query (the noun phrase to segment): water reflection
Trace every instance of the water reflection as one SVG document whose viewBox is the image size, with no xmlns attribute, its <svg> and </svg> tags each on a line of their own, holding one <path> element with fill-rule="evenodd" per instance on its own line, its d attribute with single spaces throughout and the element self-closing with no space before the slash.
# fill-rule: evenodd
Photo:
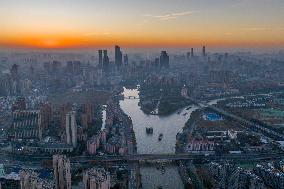
<svg viewBox="0 0 284 189">
<path fill-rule="evenodd" d="M 102 108 L 103 108 L 102 115 L 102 121 L 103 121 L 102 125 L 101 130 L 104 130 L 105 129 L 106 119 L 106 111 L 107 105 L 103 105 Z"/>
</svg>

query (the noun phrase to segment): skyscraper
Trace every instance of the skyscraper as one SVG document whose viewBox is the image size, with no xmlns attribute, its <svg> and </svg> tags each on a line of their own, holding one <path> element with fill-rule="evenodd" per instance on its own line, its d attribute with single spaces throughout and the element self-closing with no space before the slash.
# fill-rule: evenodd
<svg viewBox="0 0 284 189">
<path fill-rule="evenodd" d="M 206 55 L 205 45 L 204 47 L 203 45 L 202 52 L 203 57 L 207 56 Z"/>
<path fill-rule="evenodd" d="M 84 172 L 83 177 L 84 189 L 110 189 L 110 173 L 106 171 L 102 168 L 93 168 Z"/>
<path fill-rule="evenodd" d="M 187 55 L 187 59 L 190 59 L 190 55 L 191 57 L 190 52 L 187 52 L 186 57 Z"/>
<path fill-rule="evenodd" d="M 99 67 L 102 68 L 103 60 L 103 54 L 102 50 L 100 50 L 98 51 L 99 55 Z"/>
<path fill-rule="evenodd" d="M 194 57 L 194 52 L 192 47 L 191 50 L 191 57 Z"/>
<path fill-rule="evenodd" d="M 58 189 L 71 189 L 71 178 L 70 163 L 69 159 L 66 158 L 66 156 L 60 155 L 53 155 L 53 162 L 54 176 L 55 188 Z"/>
<path fill-rule="evenodd" d="M 162 51 L 160 57 L 160 66 L 163 67 L 169 67 L 169 57 L 166 51 Z"/>
<path fill-rule="evenodd" d="M 128 55 L 126 53 L 124 56 L 124 65 L 128 65 L 129 61 L 128 63 Z"/>
<path fill-rule="evenodd" d="M 77 131 L 76 116 L 76 112 L 72 111 L 66 114 L 66 140 L 67 144 L 73 144 L 71 145 L 75 148 L 77 145 Z"/>
<path fill-rule="evenodd" d="M 103 50 L 103 68 L 104 72 L 107 72 L 109 68 L 109 56 L 108 58 L 107 50 Z"/>
<path fill-rule="evenodd" d="M 115 46 L 115 62 L 116 66 L 120 67 L 122 64 L 122 53 L 119 46 Z"/>
</svg>

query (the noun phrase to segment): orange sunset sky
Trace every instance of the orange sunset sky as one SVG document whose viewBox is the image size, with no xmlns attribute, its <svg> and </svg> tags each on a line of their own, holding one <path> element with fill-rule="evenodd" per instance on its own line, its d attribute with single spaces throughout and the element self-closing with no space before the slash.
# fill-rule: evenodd
<svg viewBox="0 0 284 189">
<path fill-rule="evenodd" d="M 284 47 L 284 0 L 142 0 L 66 0 L 0 0 L 0 47 L 61 48 L 77 48 L 110 46 L 118 44 L 128 47 L 185 47 L 205 44 L 213 47 Z"/>
</svg>

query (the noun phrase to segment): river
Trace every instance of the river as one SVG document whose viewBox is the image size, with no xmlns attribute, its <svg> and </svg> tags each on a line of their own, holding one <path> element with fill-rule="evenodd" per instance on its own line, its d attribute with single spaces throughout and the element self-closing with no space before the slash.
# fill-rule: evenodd
<svg viewBox="0 0 284 189">
<path fill-rule="evenodd" d="M 143 112 L 138 105 L 140 99 L 125 99 L 120 101 L 120 105 L 123 110 L 127 114 L 132 118 L 137 144 L 137 149 L 138 153 L 156 154 L 159 153 L 175 153 L 176 135 L 178 132 L 182 132 L 182 129 L 188 119 L 189 119 L 192 112 L 198 108 L 196 106 L 192 105 L 190 109 L 186 110 L 186 108 L 182 109 L 180 114 L 175 113 L 171 115 L 167 116 L 148 115 Z M 183 189 L 184 187 L 180 177 L 176 165 L 170 164 L 165 166 L 165 170 L 166 170 L 164 174 L 154 166 L 141 166 L 142 184 L 144 189 L 149 189 L 161 187 L 164 189 Z M 139 97 L 137 89 L 132 90 L 124 88 L 123 94 L 125 97 L 132 96 Z M 146 135 L 146 127 L 153 127 L 154 130 L 153 135 Z M 164 134 L 163 135 L 163 139 L 159 142 L 158 139 L 160 133 Z"/>
</svg>

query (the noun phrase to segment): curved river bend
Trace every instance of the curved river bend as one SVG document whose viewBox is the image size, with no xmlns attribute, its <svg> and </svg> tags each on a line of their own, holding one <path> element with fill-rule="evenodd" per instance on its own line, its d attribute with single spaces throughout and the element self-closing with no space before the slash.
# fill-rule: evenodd
<svg viewBox="0 0 284 189">
<path fill-rule="evenodd" d="M 137 147 L 138 153 L 154 154 L 159 153 L 175 153 L 176 135 L 178 132 L 182 132 L 182 129 L 189 118 L 192 112 L 198 108 L 195 106 L 193 106 L 189 109 L 184 108 L 180 114 L 175 113 L 171 115 L 167 116 L 148 115 L 143 113 L 143 112 L 138 105 L 140 99 L 125 99 L 120 101 L 120 105 L 123 110 L 127 114 L 132 118 L 134 130 L 136 135 Z M 161 187 L 164 189 L 173 189 L 171 188 L 179 189 L 183 189 L 184 187 L 180 177 L 176 166 L 172 165 L 166 165 L 164 174 L 154 166 L 141 166 L 142 181 L 142 185 L 144 189 L 149 189 Z M 125 97 L 132 96 L 139 97 L 137 89 L 132 90 L 124 88 L 123 94 Z M 146 135 L 146 127 L 153 127 L 153 135 Z M 163 135 L 163 139 L 159 142 L 158 139 L 160 133 L 164 134 Z"/>
</svg>

